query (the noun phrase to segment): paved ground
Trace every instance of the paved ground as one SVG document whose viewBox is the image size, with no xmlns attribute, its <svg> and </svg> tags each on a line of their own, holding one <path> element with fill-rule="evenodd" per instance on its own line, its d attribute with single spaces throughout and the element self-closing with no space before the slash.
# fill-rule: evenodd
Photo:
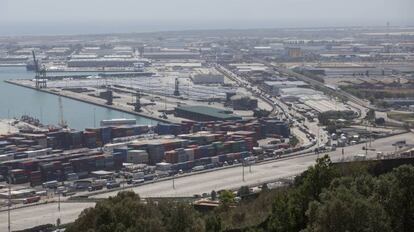
<svg viewBox="0 0 414 232">
<path fill-rule="evenodd" d="M 55 224 L 57 219 L 59 215 L 57 208 L 58 208 L 57 203 L 52 203 L 31 207 L 27 207 L 11 211 L 11 231 L 20 230 L 32 227 L 37 225 L 48 224 Z M 60 217 L 61 215 L 61 223 L 66 223 L 74 221 L 76 219 L 83 209 L 94 206 L 94 203 L 62 203 Z M 7 231 L 7 225 L 8 220 L 7 211 L 2 211 L 4 212 L 0 212 L 0 231 Z"/>
<path fill-rule="evenodd" d="M 242 180 L 242 167 L 237 167 L 183 177 L 175 180 L 175 189 L 172 188 L 172 180 L 161 181 L 151 184 L 133 188 L 133 190 L 142 196 L 191 196 L 195 194 L 228 188 L 236 188 L 244 185 L 270 181 L 298 174 L 306 169 L 315 162 L 316 155 L 302 156 L 282 159 L 267 163 L 252 166 L 252 173 L 249 172 L 249 168 L 245 168 L 245 181 Z M 12 211 L 12 223 L 16 228 L 26 228 L 41 224 L 55 222 L 57 217 L 57 208 L 56 204 L 46 204 Z M 391 152 L 395 149 L 391 144 L 400 140 L 406 140 L 408 144 L 414 144 L 414 133 L 405 133 L 405 134 L 389 137 L 372 142 L 371 148 L 376 148 L 376 151 L 369 151 L 368 156 L 375 156 L 377 151 L 381 151 L 385 154 Z M 91 207 L 93 204 L 66 203 L 62 205 L 62 216 L 63 222 L 74 221 L 83 208 Z M 361 144 L 345 148 L 345 154 L 349 157 L 359 153 L 364 153 L 361 148 L 366 144 Z M 0 212 L 0 231 L 6 231 L 7 225 L 7 212 Z M 342 158 L 340 147 L 337 151 L 328 153 L 334 161 Z M 117 194 L 116 192 L 95 195 L 95 197 L 106 197 Z"/>
</svg>

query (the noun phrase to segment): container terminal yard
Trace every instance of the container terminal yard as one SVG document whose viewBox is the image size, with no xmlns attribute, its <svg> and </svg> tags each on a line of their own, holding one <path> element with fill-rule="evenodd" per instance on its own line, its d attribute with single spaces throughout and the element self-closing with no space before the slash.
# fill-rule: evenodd
<svg viewBox="0 0 414 232">
<path fill-rule="evenodd" d="M 12 43 L 6 38 L 0 38 L 0 66 L 25 66 L 31 78 L 12 78 L 4 80 L 7 84 L 58 96 L 58 116 L 56 125 L 43 125 L 39 117 L 29 113 L 0 120 L 0 231 L 6 230 L 9 212 L 13 231 L 48 223 L 54 224 L 59 217 L 62 223 L 73 222 L 84 208 L 93 206 L 97 200 L 111 196 L 122 190 L 133 190 L 145 198 L 163 197 L 176 198 L 184 197 L 198 199 L 208 195 L 213 190 L 236 189 L 244 185 L 254 188 L 266 183 L 277 188 L 308 168 L 321 154 L 329 154 L 334 163 L 373 159 L 389 159 L 414 156 L 413 118 L 412 114 L 413 52 L 414 37 L 407 35 L 403 38 L 379 34 L 384 28 L 370 28 L 371 34 L 363 33 L 357 29 L 349 28 L 340 32 L 322 28 L 318 33 L 290 30 L 273 30 L 258 32 L 240 31 L 236 34 L 208 31 L 209 35 L 164 33 L 165 40 L 156 40 L 149 34 L 98 37 L 80 36 L 81 45 L 73 46 L 71 39 L 47 37 L 48 44 L 38 39 L 31 42 L 22 39 Z M 150 119 L 157 123 L 140 125 L 132 118 L 114 118 L 96 122 L 94 127 L 74 129 L 65 121 L 63 97 Z M 413 28 L 392 28 L 396 33 L 409 31 Z M 397 88 L 403 88 L 405 95 L 395 94 Z M 375 87 L 381 94 L 374 94 Z"/>
</svg>

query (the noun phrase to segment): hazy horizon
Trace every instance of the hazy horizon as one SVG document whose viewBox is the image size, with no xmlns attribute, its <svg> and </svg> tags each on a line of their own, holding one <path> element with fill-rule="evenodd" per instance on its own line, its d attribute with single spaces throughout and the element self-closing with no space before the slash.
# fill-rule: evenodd
<svg viewBox="0 0 414 232">
<path fill-rule="evenodd" d="M 139 1 L 129 0 L 111 1 L 89 0 L 85 1 L 77 0 L 68 1 L 42 0 L 37 1 L 27 0 L 0 0 L 0 36 L 93 34 L 192 30 L 221 29 L 287 28 L 298 27 L 332 27 L 355 26 L 385 26 L 388 21 L 393 26 L 405 26 L 414 25 L 414 0 L 366 0 L 362 2 L 357 0 L 342 1 L 336 0 L 230 0 L 223 1 L 217 0 L 204 1 L 196 0 L 166 0 Z"/>
</svg>

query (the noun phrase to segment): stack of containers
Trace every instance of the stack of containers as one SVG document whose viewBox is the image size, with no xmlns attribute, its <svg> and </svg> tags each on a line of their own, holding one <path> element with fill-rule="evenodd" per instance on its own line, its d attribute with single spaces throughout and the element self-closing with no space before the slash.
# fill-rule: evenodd
<svg viewBox="0 0 414 232">
<path fill-rule="evenodd" d="M 33 186 L 41 185 L 42 181 L 42 176 L 40 171 L 34 171 L 30 173 L 30 185 Z"/>
<path fill-rule="evenodd" d="M 180 148 L 176 149 L 176 151 L 178 155 L 178 161 L 179 163 L 186 162 L 189 160 L 189 156 L 188 155 L 184 149 L 185 148 Z"/>
<path fill-rule="evenodd" d="M 123 128 L 119 127 L 112 127 L 112 137 L 114 138 L 123 137 L 127 136 L 125 134 L 125 130 Z"/>
<path fill-rule="evenodd" d="M 115 148 L 113 154 L 114 169 L 116 170 L 120 170 L 121 169 L 124 162 L 126 162 L 127 154 L 128 153 L 119 152 L 115 152 Z"/>
<path fill-rule="evenodd" d="M 73 166 L 69 163 L 62 163 L 62 168 L 64 176 L 66 176 L 71 173 L 75 173 L 74 172 Z"/>
<path fill-rule="evenodd" d="M 50 162 L 41 164 L 40 166 L 40 170 L 42 175 L 42 179 L 45 181 L 57 180 L 61 178 L 62 172 L 62 166 L 60 161 L 56 161 L 54 162 Z"/>
<path fill-rule="evenodd" d="M 84 134 L 84 146 L 90 148 L 96 148 L 97 146 L 97 133 L 93 131 L 85 131 Z"/>
<path fill-rule="evenodd" d="M 82 131 L 72 131 L 68 133 L 69 138 L 68 139 L 68 143 L 70 148 L 72 149 L 76 148 L 80 148 L 82 147 L 83 133 Z"/>
<path fill-rule="evenodd" d="M 78 158 L 70 159 L 69 161 L 73 167 L 73 169 L 75 173 L 82 173 L 86 172 L 89 173 L 92 169 L 90 162 L 89 163 L 90 157 L 80 157 Z"/>
<path fill-rule="evenodd" d="M 127 155 L 127 162 L 130 163 L 138 164 L 143 163 L 148 163 L 149 159 L 149 157 L 148 153 L 144 150 L 128 150 Z"/>
<path fill-rule="evenodd" d="M 148 144 L 149 163 L 150 165 L 154 165 L 162 161 L 164 157 L 165 149 L 163 144 L 158 143 L 156 144 Z"/>
<path fill-rule="evenodd" d="M 24 170 L 22 169 L 14 169 L 10 171 L 9 175 L 10 179 L 10 183 L 15 184 L 20 184 L 27 183 L 28 181 L 28 176 Z"/>
<path fill-rule="evenodd" d="M 111 142 L 112 136 L 112 132 L 111 134 L 112 130 L 111 127 L 104 127 L 102 128 L 101 129 L 101 140 L 103 144 L 106 144 Z"/>
<path fill-rule="evenodd" d="M 104 155 L 104 169 L 107 170 L 114 170 L 114 159 L 112 155 Z"/>
<path fill-rule="evenodd" d="M 194 155 L 195 153 L 195 149 L 193 148 L 186 148 L 188 149 L 184 149 L 184 150 L 187 155 L 189 161 L 193 161 L 195 157 Z"/>
<path fill-rule="evenodd" d="M 224 146 L 223 142 L 217 141 L 215 142 L 212 143 L 212 144 L 215 150 L 215 154 L 220 155 L 218 154 L 223 154 L 224 152 Z"/>
<path fill-rule="evenodd" d="M 29 174 L 33 171 L 37 171 L 39 168 L 38 162 L 32 159 L 28 159 L 30 160 L 25 160 L 19 163 L 19 169 L 21 169 L 25 170 L 26 173 Z"/>
<path fill-rule="evenodd" d="M 158 123 L 156 127 L 155 128 L 155 132 L 160 135 L 177 135 L 182 133 L 181 129 L 181 125 L 175 124 Z"/>
<path fill-rule="evenodd" d="M 178 155 L 177 151 L 173 150 L 171 151 L 166 151 L 164 157 L 165 161 L 168 163 L 169 163 L 173 164 L 178 163 Z"/>
<path fill-rule="evenodd" d="M 105 157 L 103 155 L 99 155 L 94 157 L 95 161 L 95 169 L 98 170 L 104 170 L 105 168 Z"/>
<path fill-rule="evenodd" d="M 205 158 L 205 157 L 209 157 L 209 149 L 207 145 L 202 145 L 204 146 L 199 146 L 197 150 L 198 150 L 198 153 L 196 157 L 194 158 L 198 159 Z"/>
</svg>

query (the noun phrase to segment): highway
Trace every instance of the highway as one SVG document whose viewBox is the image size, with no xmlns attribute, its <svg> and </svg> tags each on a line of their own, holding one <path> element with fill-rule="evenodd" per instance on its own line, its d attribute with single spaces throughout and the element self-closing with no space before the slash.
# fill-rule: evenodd
<svg viewBox="0 0 414 232">
<path fill-rule="evenodd" d="M 11 210 L 11 231 L 21 230 L 39 225 L 48 224 L 56 224 L 57 219 L 59 215 L 58 210 L 58 203 L 49 203 L 30 207 L 26 207 L 18 209 Z M 61 219 L 61 223 L 66 223 L 74 221 L 82 211 L 83 209 L 94 206 L 94 203 L 61 203 L 61 211 L 60 215 Z M 2 211 L 0 214 L 0 231 L 8 231 L 7 228 L 8 220 L 7 211 Z"/>
</svg>

